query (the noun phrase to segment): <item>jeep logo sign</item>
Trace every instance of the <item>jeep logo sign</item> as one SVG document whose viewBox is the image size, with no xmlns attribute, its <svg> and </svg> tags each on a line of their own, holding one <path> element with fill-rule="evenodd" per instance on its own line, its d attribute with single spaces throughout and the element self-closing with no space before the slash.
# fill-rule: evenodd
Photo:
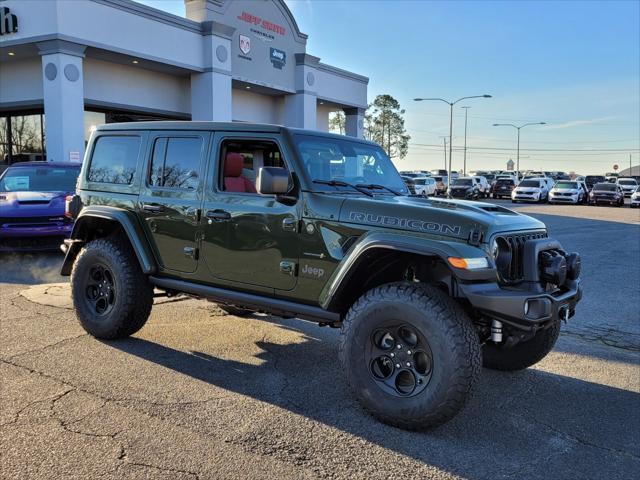
<svg viewBox="0 0 640 480">
<path fill-rule="evenodd" d="M 18 20 L 16 15 L 11 13 L 8 7 L 2 7 L 0 10 L 0 35 L 15 33 L 18 31 Z"/>
<path fill-rule="evenodd" d="M 281 70 L 286 63 L 286 52 L 272 47 L 270 49 L 270 60 L 274 67 Z"/>
</svg>

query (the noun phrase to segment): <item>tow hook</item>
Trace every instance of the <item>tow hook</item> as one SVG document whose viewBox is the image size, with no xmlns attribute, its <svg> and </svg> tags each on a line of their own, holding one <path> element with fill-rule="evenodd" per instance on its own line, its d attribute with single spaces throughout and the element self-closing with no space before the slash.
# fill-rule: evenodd
<svg viewBox="0 0 640 480">
<path fill-rule="evenodd" d="M 502 322 L 499 321 L 494 319 L 493 321 L 492 319 L 491 330 L 491 340 L 496 343 L 501 343 L 503 339 L 502 328 Z"/>
<path fill-rule="evenodd" d="M 559 314 L 560 318 L 566 323 L 567 323 L 570 317 L 570 311 L 568 307 L 564 307 L 560 310 Z"/>
</svg>

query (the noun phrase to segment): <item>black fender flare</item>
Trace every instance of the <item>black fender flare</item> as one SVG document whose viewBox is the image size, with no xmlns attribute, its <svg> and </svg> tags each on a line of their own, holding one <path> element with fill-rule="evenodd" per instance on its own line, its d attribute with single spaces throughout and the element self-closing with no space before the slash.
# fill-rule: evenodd
<svg viewBox="0 0 640 480">
<path fill-rule="evenodd" d="M 65 241 L 66 249 L 66 255 L 61 270 L 61 275 L 70 276 L 74 261 L 83 246 L 89 239 L 89 226 L 96 220 L 113 222 L 119 225 L 127 237 L 131 246 L 135 253 L 143 273 L 152 274 L 156 272 L 157 266 L 151 249 L 148 243 L 143 229 L 134 213 L 121 208 L 109 206 L 89 206 L 82 209 L 75 221 L 70 239 Z"/>
<path fill-rule="evenodd" d="M 350 275 L 356 268 L 369 249 L 387 249 L 405 253 L 411 253 L 420 255 L 438 257 L 450 268 L 454 277 L 462 281 L 471 281 L 496 280 L 495 266 L 492 259 L 481 249 L 465 243 L 428 237 L 407 232 L 373 231 L 364 235 L 352 246 L 342 259 L 322 290 L 319 300 L 321 307 L 330 310 L 342 290 L 347 287 Z M 452 268 L 448 261 L 449 257 L 475 258 L 480 257 L 487 257 L 489 267 L 472 271 Z"/>
</svg>

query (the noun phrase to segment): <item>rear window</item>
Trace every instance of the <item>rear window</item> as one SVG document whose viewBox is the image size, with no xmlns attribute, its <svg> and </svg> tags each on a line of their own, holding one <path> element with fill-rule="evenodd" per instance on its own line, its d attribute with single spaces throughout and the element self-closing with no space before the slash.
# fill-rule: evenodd
<svg viewBox="0 0 640 480">
<path fill-rule="evenodd" d="M 132 184 L 135 177 L 137 161 L 141 142 L 140 136 L 100 136 L 96 141 L 93 152 L 87 178 L 89 181 L 94 182 L 116 184 Z"/>
<path fill-rule="evenodd" d="M 513 185 L 514 183 L 514 181 L 510 179 L 498 179 L 496 182 L 497 185 Z"/>
<path fill-rule="evenodd" d="M 202 148 L 202 137 L 175 137 L 173 138 L 159 138 L 155 140 L 149 182 L 151 186 L 170 188 L 195 189 L 198 184 L 198 174 Z"/>
<path fill-rule="evenodd" d="M 599 183 L 594 186 L 594 190 L 599 191 L 616 191 L 616 185 L 611 183 Z"/>
</svg>

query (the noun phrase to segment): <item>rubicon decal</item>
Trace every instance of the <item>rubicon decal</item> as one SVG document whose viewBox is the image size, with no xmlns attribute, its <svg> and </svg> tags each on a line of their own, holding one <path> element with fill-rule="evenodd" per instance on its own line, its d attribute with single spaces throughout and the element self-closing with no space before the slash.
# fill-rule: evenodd
<svg viewBox="0 0 640 480">
<path fill-rule="evenodd" d="M 437 232 L 445 234 L 459 236 L 462 230 L 460 226 L 455 225 L 451 225 L 425 221 L 416 219 L 411 219 L 366 213 L 358 212 L 350 212 L 349 220 L 360 223 L 383 225 L 388 227 L 405 228 L 418 231 L 429 232 Z"/>
</svg>

